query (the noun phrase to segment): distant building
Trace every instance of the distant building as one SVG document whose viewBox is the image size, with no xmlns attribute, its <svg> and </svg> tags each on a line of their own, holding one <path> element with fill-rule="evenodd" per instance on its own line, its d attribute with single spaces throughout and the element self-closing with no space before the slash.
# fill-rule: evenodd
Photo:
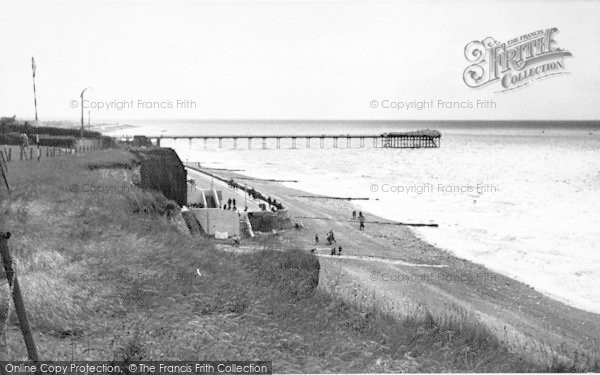
<svg viewBox="0 0 600 375">
<path fill-rule="evenodd" d="M 135 135 L 132 142 L 132 146 L 137 147 L 151 147 L 152 145 L 151 139 L 145 136 L 141 135 Z"/>
</svg>

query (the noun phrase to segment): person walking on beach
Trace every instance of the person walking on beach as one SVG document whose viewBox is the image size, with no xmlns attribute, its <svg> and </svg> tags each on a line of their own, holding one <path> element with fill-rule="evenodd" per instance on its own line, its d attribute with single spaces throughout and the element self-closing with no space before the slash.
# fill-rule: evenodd
<svg viewBox="0 0 600 375">
<path fill-rule="evenodd" d="M 364 230 L 365 217 L 363 215 L 361 211 L 359 214 L 359 221 L 360 223 L 359 230 Z"/>
<path fill-rule="evenodd" d="M 356 218 L 356 212 L 355 209 L 352 213 L 352 217 L 354 221 Z"/>
<path fill-rule="evenodd" d="M 319 244 L 319 238 L 318 234 L 315 234 L 315 244 Z"/>
<path fill-rule="evenodd" d="M 331 249 L 331 253 L 332 257 L 334 255 L 336 255 L 336 247 L 335 246 Z"/>
<path fill-rule="evenodd" d="M 338 251 L 338 255 L 337 253 L 338 256 L 342 254 L 342 246 L 339 246 Z"/>
<path fill-rule="evenodd" d="M 333 230 L 330 230 L 329 234 L 331 242 L 332 243 L 336 243 L 336 241 L 334 235 Z"/>
</svg>

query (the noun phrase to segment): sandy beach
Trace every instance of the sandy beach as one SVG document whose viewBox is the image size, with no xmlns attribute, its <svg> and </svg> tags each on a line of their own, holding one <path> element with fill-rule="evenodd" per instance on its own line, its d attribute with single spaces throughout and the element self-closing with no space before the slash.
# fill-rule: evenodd
<svg viewBox="0 0 600 375">
<path fill-rule="evenodd" d="M 494 272 L 482 266 L 456 257 L 421 240 L 408 227 L 369 223 L 373 221 L 390 221 L 366 213 L 366 229 L 360 232 L 358 221 L 350 221 L 354 208 L 349 201 L 297 197 L 308 193 L 286 187 L 279 183 L 255 179 L 247 182 L 250 186 L 284 203 L 294 222 L 302 222 L 303 229 L 282 232 L 279 237 L 286 248 L 316 249 L 321 265 L 320 286 L 352 300 L 358 293 L 374 296 L 379 303 L 395 313 L 402 314 L 423 306 L 437 317 L 450 319 L 454 316 L 472 316 L 485 324 L 503 341 L 516 350 L 536 358 L 552 353 L 569 356 L 575 353 L 582 356 L 596 354 L 600 335 L 600 315 L 577 309 L 548 297 L 529 286 Z M 334 246 L 343 246 L 343 256 L 330 256 L 330 247 L 325 244 L 325 235 L 333 229 L 337 242 Z M 242 193 L 223 187 L 224 195 L 245 199 Z M 218 171 L 218 175 L 228 179 L 240 176 L 234 172 Z M 189 177 L 202 179 L 201 174 L 191 171 Z M 319 235 L 320 243 L 315 246 L 315 234 Z"/>
</svg>

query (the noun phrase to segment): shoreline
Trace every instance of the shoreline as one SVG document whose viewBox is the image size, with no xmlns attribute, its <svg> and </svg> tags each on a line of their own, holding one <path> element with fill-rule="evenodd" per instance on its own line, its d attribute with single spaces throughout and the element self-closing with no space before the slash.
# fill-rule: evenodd
<svg viewBox="0 0 600 375">
<path fill-rule="evenodd" d="M 510 274 L 499 269 L 494 269 L 487 265 L 465 258 L 455 255 L 454 251 L 450 248 L 441 246 L 428 240 L 426 234 L 419 232 L 419 228 L 414 228 L 413 234 L 422 241 L 431 245 L 442 251 L 448 252 L 452 254 L 456 257 L 489 269 L 508 278 L 512 279 L 522 284 L 530 286 L 529 285 L 526 280 L 517 274 Z M 574 299 L 569 299 L 561 295 L 548 290 L 544 290 L 536 289 L 536 287 L 530 287 L 549 298 L 575 309 L 598 315 L 600 318 L 600 311 L 594 311 L 590 308 L 584 307 L 581 303 Z"/>
<path fill-rule="evenodd" d="M 440 251 L 447 252 L 451 254 L 455 257 L 478 265 L 487 269 L 523 284 L 529 286 L 529 283 L 518 275 L 513 273 L 504 272 L 500 269 L 494 269 L 488 265 L 457 255 L 452 248 L 441 246 L 433 241 L 428 240 L 427 233 L 420 231 L 420 227 L 437 227 L 438 224 L 421 223 L 416 225 L 408 225 L 410 231 L 411 229 L 412 235 L 430 246 L 434 247 Z M 575 309 L 584 311 L 591 314 L 597 314 L 600 318 L 600 312 L 586 307 L 576 299 L 569 299 L 551 291 L 535 289 L 536 291 L 551 299 L 555 300 Z M 214 171 L 215 175 L 231 173 L 244 181 L 249 180 L 248 185 L 257 182 L 279 182 L 268 178 L 260 174 L 254 175 L 245 171 L 242 173 L 235 171 L 220 170 Z M 398 223 L 397 219 L 370 211 L 369 208 L 360 204 L 360 202 L 366 199 L 362 199 L 350 200 L 349 202 L 357 212 L 361 211 L 368 213 L 372 220 L 378 221 Z M 319 192 L 312 191 L 304 186 L 301 188 L 296 188 L 287 181 L 280 181 L 283 187 L 296 191 L 289 196 L 307 198 L 314 194 L 314 198 L 321 198 L 325 202 L 327 197 Z M 209 174 L 214 172 L 210 170 L 202 172 Z M 333 199 L 339 199 L 334 197 L 329 197 Z M 192 166 L 193 169 L 197 168 Z"/>
<path fill-rule="evenodd" d="M 449 306 L 456 306 L 472 312 L 502 340 L 510 342 L 513 347 L 521 350 L 529 346 L 534 357 L 540 354 L 536 346 L 546 345 L 552 348 L 568 348 L 572 351 L 594 348 L 600 335 L 600 315 L 574 307 L 534 289 L 525 283 L 468 260 L 459 258 L 450 252 L 426 242 L 410 228 L 369 224 L 363 233 L 346 222 L 303 219 L 304 233 L 309 232 L 304 238 L 295 238 L 296 233 L 282 233 L 284 241 L 298 242 L 306 250 L 313 245 L 314 232 L 323 233 L 330 227 L 335 227 L 336 238 L 342 238 L 344 255 L 357 256 L 374 256 L 399 261 L 392 264 L 363 264 L 365 259 L 338 259 L 318 254 L 325 274 L 335 269 L 369 292 L 376 294 L 381 302 L 422 304 L 435 314 L 445 314 Z M 252 186 L 262 192 L 275 197 L 289 209 L 292 220 L 307 213 L 324 213 L 329 219 L 346 218 L 355 206 L 346 201 L 312 200 L 301 196 L 311 193 L 290 187 L 278 182 L 254 180 Z M 400 262 L 448 265 L 435 272 L 418 272 L 419 267 L 411 267 Z M 250 176 L 224 171 L 217 174 L 225 179 Z M 367 214 L 368 220 L 388 220 L 372 214 Z"/>
</svg>

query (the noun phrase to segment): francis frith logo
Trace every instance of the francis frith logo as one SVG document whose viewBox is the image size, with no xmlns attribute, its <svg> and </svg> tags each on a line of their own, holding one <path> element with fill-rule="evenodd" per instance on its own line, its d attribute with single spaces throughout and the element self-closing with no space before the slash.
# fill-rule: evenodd
<svg viewBox="0 0 600 375">
<path fill-rule="evenodd" d="M 497 92 L 512 90 L 526 85 L 538 79 L 568 73 L 565 69 L 565 58 L 572 56 L 570 51 L 559 48 L 555 38 L 558 32 L 558 28 L 550 28 L 545 30 L 541 29 L 512 39 L 506 42 L 502 43 L 491 37 L 486 38 L 480 41 L 473 41 L 466 45 L 464 52 L 465 58 L 472 64 L 464 70 L 463 79 L 467 86 L 476 88 L 499 82 L 500 88 Z"/>
</svg>

